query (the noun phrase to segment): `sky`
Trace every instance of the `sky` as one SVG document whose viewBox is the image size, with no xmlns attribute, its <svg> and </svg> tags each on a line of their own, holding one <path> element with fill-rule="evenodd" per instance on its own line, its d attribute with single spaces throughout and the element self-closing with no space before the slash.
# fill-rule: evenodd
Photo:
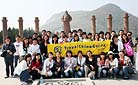
<svg viewBox="0 0 138 85">
<path fill-rule="evenodd" d="M 138 16 L 138 10 L 137 3 L 138 5 L 138 0 L 0 0 L 0 22 L 2 19 L 2 17 L 7 17 L 8 23 L 8 27 L 13 27 L 18 28 L 18 17 L 23 17 L 23 23 L 24 29 L 29 28 L 29 27 L 34 28 L 34 19 L 35 17 L 39 17 L 40 22 L 40 26 L 42 26 L 53 14 L 61 12 L 66 10 L 71 11 L 79 11 L 77 10 L 91 11 L 109 3 L 112 3 L 117 5 L 123 9 L 124 10 L 136 16 Z M 0 24 L 0 31 L 2 28 L 2 21 Z"/>
</svg>

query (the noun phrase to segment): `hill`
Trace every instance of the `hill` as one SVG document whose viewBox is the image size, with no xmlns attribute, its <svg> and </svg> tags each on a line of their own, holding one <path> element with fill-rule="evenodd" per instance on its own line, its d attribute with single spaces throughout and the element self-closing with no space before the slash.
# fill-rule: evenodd
<svg viewBox="0 0 138 85">
<path fill-rule="evenodd" d="M 69 13 L 72 17 L 71 25 L 71 29 L 81 28 L 87 32 L 91 32 L 91 19 L 92 15 L 95 15 L 96 17 L 96 28 L 97 32 L 102 31 L 106 32 L 107 30 L 107 19 L 106 19 L 109 14 L 112 14 L 113 19 L 112 20 L 113 26 L 113 30 L 117 31 L 121 29 L 123 29 L 123 17 L 126 12 L 127 11 L 122 10 L 121 8 L 114 4 L 110 4 L 112 3 L 105 5 L 92 11 L 70 11 Z M 55 14 L 48 20 L 46 22 L 42 27 L 41 25 L 41 30 L 46 28 L 48 30 L 53 31 L 58 30 L 60 30 L 58 29 L 63 30 L 63 26 L 62 24 L 61 17 L 63 16 L 64 12 L 60 12 L 62 13 Z M 138 17 L 135 16 L 129 13 L 129 27 L 130 31 L 131 31 L 136 34 L 135 36 L 137 36 L 138 34 L 137 35 L 138 30 L 137 27 L 138 29 Z"/>
</svg>

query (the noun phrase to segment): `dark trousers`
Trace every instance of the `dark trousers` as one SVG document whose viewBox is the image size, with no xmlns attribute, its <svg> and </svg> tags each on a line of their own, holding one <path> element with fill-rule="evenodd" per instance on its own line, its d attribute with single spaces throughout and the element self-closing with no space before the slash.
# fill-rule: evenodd
<svg viewBox="0 0 138 85">
<path fill-rule="evenodd" d="M 30 74 L 32 75 L 32 80 L 39 79 L 40 79 L 41 76 L 40 73 L 37 73 L 39 72 L 35 70 L 31 70 Z"/>
<path fill-rule="evenodd" d="M 14 69 L 16 67 L 18 62 L 19 56 L 20 55 L 15 55 L 14 58 L 14 64 L 15 62 Z"/>
<path fill-rule="evenodd" d="M 28 69 L 27 69 L 23 71 L 22 71 L 20 75 L 20 80 L 24 82 L 27 82 L 30 76 L 29 73 Z"/>
<path fill-rule="evenodd" d="M 8 58 L 3 59 L 5 60 L 6 70 L 6 76 L 9 77 L 9 74 L 10 72 L 12 76 L 13 75 L 14 69 L 13 64 L 13 60 L 12 55 L 10 59 L 10 57 Z M 11 72 L 10 71 L 9 66 L 11 68 Z"/>
</svg>

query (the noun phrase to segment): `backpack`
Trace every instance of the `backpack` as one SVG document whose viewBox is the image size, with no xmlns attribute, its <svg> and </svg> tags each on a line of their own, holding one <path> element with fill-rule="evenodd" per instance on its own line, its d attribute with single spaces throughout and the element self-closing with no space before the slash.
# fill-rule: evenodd
<svg viewBox="0 0 138 85">
<path fill-rule="evenodd" d="M 126 50 L 126 54 L 129 56 L 133 56 L 134 55 L 134 51 L 132 47 L 130 45 L 130 40 L 129 42 L 124 44 L 125 50 Z"/>
</svg>

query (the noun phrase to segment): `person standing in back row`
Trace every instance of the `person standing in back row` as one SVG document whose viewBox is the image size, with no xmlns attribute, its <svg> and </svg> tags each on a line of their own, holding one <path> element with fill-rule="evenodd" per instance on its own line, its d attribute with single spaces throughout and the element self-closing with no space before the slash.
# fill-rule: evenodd
<svg viewBox="0 0 138 85">
<path fill-rule="evenodd" d="M 11 76 L 13 76 L 14 67 L 13 66 L 13 57 L 14 59 L 13 55 L 16 51 L 15 47 L 14 46 L 11 42 L 11 38 L 10 37 L 6 37 L 5 39 L 5 43 L 2 48 L 2 52 L 4 53 L 4 57 L 3 55 L 6 67 L 6 77 L 4 78 L 9 78 L 9 73 L 11 73 Z M 11 68 L 11 72 L 8 71 L 10 70 Z M 10 69 L 8 68 L 10 67 Z"/>
<path fill-rule="evenodd" d="M 14 44 L 16 51 L 14 54 L 14 64 L 15 62 L 14 69 L 16 67 L 19 59 L 22 59 L 20 58 L 23 54 L 23 43 L 21 41 L 21 36 L 17 35 L 16 38 L 16 42 L 14 42 Z"/>
</svg>

